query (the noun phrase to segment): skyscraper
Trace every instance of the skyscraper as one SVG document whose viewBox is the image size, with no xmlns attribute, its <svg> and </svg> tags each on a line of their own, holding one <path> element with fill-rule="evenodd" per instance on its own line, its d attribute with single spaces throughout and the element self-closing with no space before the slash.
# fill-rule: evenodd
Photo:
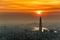
<svg viewBox="0 0 60 40">
<path fill-rule="evenodd" d="M 42 17 L 40 15 L 39 27 L 39 32 L 42 32 Z"/>
</svg>

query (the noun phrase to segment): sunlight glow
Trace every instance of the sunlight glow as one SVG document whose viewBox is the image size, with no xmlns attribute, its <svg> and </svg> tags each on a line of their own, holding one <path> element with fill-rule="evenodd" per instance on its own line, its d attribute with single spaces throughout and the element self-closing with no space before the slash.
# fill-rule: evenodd
<svg viewBox="0 0 60 40">
<path fill-rule="evenodd" d="M 41 14 L 42 11 L 39 10 L 35 12 L 37 12 L 37 14 Z"/>
<path fill-rule="evenodd" d="M 33 27 L 33 29 L 31 30 L 35 31 L 39 31 L 39 27 Z M 46 28 L 42 27 L 42 32 L 45 30 L 49 30 Z"/>
</svg>

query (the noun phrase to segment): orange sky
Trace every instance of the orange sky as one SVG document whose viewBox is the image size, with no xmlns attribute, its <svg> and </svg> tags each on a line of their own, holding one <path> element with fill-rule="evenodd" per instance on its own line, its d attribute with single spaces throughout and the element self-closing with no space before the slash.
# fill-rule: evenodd
<svg viewBox="0 0 60 40">
<path fill-rule="evenodd" d="M 56 8 L 60 8 L 60 0 L 0 0 L 0 12 L 14 12 L 27 11 L 28 10 L 29 11 L 33 10 L 31 11 L 38 10 L 45 10 L 48 11 L 46 10 L 51 11 L 60 11 L 60 9 L 56 10 Z"/>
</svg>

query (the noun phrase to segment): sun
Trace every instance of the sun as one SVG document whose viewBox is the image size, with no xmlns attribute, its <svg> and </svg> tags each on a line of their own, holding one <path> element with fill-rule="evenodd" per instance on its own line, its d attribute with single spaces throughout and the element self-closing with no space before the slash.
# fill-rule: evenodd
<svg viewBox="0 0 60 40">
<path fill-rule="evenodd" d="M 35 12 L 38 14 L 41 14 L 43 12 L 39 10 Z"/>
</svg>

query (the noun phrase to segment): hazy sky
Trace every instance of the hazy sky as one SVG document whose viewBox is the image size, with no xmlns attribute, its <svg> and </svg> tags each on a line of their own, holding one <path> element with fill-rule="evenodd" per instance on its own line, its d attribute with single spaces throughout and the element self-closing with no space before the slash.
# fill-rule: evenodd
<svg viewBox="0 0 60 40">
<path fill-rule="evenodd" d="M 28 11 L 32 11 L 27 9 L 34 9 L 32 10 L 40 9 L 44 9 L 42 10 L 47 9 L 60 8 L 60 0 L 0 0 L 0 12 L 15 12 Z M 49 11 L 51 11 L 50 9 Z M 54 11 L 55 11 L 55 10 L 54 9 Z M 60 10 L 59 9 L 59 11 L 60 11 Z"/>
<path fill-rule="evenodd" d="M 0 24 L 19 24 L 32 23 L 38 23 L 39 21 L 39 16 L 35 15 L 37 14 L 31 13 L 8 13 L 6 14 L 0 15 Z M 47 12 L 49 13 L 44 13 L 44 15 L 42 15 L 43 24 L 44 23 L 60 23 L 60 13 L 54 12 Z"/>
<path fill-rule="evenodd" d="M 12 24 L 17 23 L 25 23 L 34 22 L 38 22 L 39 20 L 38 21 L 39 18 L 35 12 L 33 12 L 39 10 L 43 11 L 42 15 L 43 13 L 42 17 L 43 15 L 43 22 L 51 22 L 51 23 L 55 22 L 59 22 L 60 24 L 60 0 L 0 0 L 0 24 L 4 24 L 8 23 L 6 24 L 10 23 L 14 23 Z"/>
</svg>

